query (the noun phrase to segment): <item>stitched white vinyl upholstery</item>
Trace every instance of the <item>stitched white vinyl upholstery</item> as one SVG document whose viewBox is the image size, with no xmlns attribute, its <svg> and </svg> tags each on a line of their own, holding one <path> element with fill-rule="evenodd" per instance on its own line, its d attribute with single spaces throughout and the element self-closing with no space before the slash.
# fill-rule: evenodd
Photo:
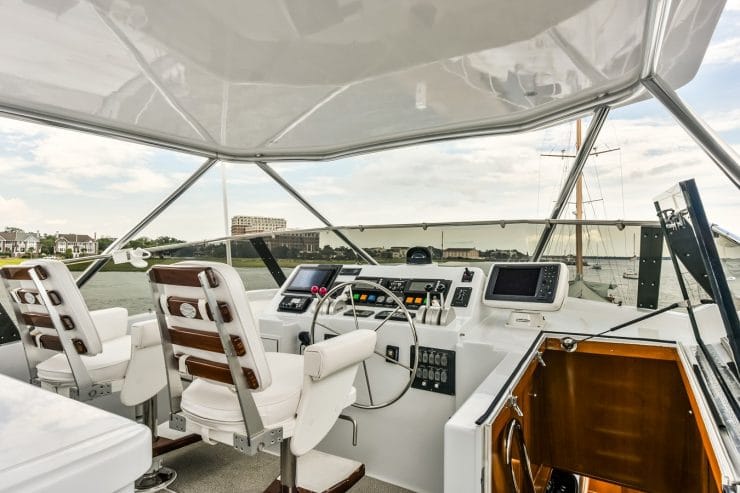
<svg viewBox="0 0 740 493">
<path fill-rule="evenodd" d="M 240 365 L 259 374 L 260 382 L 259 388 L 249 391 L 265 428 L 282 427 L 282 438 L 299 437 L 298 445 L 290 447 L 293 454 L 302 455 L 314 447 L 330 430 L 342 409 L 354 402 L 356 395 L 353 383 L 358 364 L 373 353 L 377 336 L 373 331 L 361 330 L 340 336 L 306 348 L 310 361 L 300 355 L 265 352 L 241 280 L 233 267 L 221 263 L 188 261 L 174 264 L 168 268 L 189 267 L 211 268 L 219 284 L 211 289 L 217 302 L 226 303 L 233 320 L 223 323 L 230 335 L 239 337 L 247 348 L 246 354 L 238 358 Z M 235 386 L 198 376 L 182 392 L 180 406 L 186 419 L 186 429 L 200 434 L 206 442 L 212 443 L 216 441 L 234 445 L 234 433 L 245 433 L 244 418 Z M 160 305 L 165 314 L 168 329 L 174 327 L 213 332 L 218 332 L 216 324 L 203 315 L 206 311 L 201 301 L 206 296 L 202 288 L 162 283 L 158 286 Z M 226 357 L 220 353 L 173 345 L 173 352 L 179 357 L 180 372 L 187 370 L 187 358 L 197 357 L 220 363 L 226 363 Z M 172 298 L 172 303 L 189 299 L 191 316 L 183 316 L 182 308 L 172 308 L 177 314 L 170 313 L 168 300 Z M 161 279 L 166 269 L 160 273 L 152 272 L 149 279 Z"/>
<path fill-rule="evenodd" d="M 81 355 L 81 359 L 88 371 L 93 382 L 102 383 L 123 379 L 131 356 L 131 337 L 127 335 L 103 342 L 103 349 L 99 354 L 92 356 Z M 66 357 L 63 353 L 59 353 L 38 364 L 37 369 L 39 379 L 43 381 L 62 383 L 72 383 L 74 380 Z"/>
<path fill-rule="evenodd" d="M 265 390 L 252 393 L 264 425 L 270 427 L 295 417 L 303 383 L 303 358 L 298 355 L 279 353 L 265 353 L 273 376 L 273 383 Z M 235 391 L 230 386 L 222 385 L 202 379 L 197 379 L 183 392 L 181 406 L 186 413 L 208 421 L 223 422 L 243 422 L 242 414 Z"/>
<path fill-rule="evenodd" d="M 226 303 L 233 318 L 231 322 L 226 322 L 225 326 L 228 332 L 241 338 L 246 347 L 246 354 L 238 358 L 241 366 L 252 370 L 257 378 L 260 389 L 269 387 L 271 383 L 270 368 L 249 306 L 246 301 L 244 286 L 236 270 L 229 265 L 215 262 L 192 261 L 174 263 L 172 267 L 199 267 L 212 269 L 219 285 L 212 289 L 217 301 Z M 205 312 L 204 292 L 201 287 L 196 287 L 162 284 L 160 288 L 163 308 L 170 328 L 174 326 L 217 333 L 215 323 L 208 319 L 188 318 L 171 314 L 168 310 L 166 300 L 172 296 L 202 301 L 203 309 L 197 312 Z M 183 346 L 174 346 L 175 353 L 190 355 L 209 360 L 226 363 L 225 355 Z"/>
</svg>

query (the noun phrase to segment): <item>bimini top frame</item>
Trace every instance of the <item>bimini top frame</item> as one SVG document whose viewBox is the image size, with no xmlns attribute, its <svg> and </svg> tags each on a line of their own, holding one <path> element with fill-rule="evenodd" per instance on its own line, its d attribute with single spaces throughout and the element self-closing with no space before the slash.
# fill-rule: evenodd
<svg viewBox="0 0 740 493">
<path fill-rule="evenodd" d="M 215 159 L 235 161 L 325 160 L 412 144 L 465 137 L 527 131 L 583 116 L 601 107 L 624 105 L 649 96 L 641 82 L 658 74 L 674 89 L 690 81 L 697 71 L 725 2 L 713 0 L 565 0 L 554 10 L 548 0 L 492 1 L 358 2 L 304 6 L 282 2 L 236 4 L 193 0 L 44 2 L 7 1 L 0 22 L 0 114 L 183 151 Z"/>
</svg>

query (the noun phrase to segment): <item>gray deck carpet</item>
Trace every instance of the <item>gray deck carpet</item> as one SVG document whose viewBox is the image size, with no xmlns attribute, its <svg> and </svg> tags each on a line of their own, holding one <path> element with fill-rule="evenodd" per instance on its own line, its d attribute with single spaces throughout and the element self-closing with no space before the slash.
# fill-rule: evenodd
<svg viewBox="0 0 740 493">
<path fill-rule="evenodd" d="M 164 456 L 164 464 L 176 470 L 178 477 L 169 489 L 178 493 L 261 493 L 279 474 L 279 457 L 266 453 L 261 453 L 251 457 L 240 453 L 230 447 L 223 445 L 210 446 L 201 442 L 169 453 Z M 351 491 L 355 493 L 407 493 L 411 491 L 397 487 L 366 476 Z"/>
</svg>

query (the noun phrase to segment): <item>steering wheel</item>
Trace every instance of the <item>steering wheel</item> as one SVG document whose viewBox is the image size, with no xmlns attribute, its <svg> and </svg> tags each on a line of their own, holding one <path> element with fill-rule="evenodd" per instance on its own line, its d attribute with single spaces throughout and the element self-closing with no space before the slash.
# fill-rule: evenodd
<svg viewBox="0 0 740 493">
<path fill-rule="evenodd" d="M 335 335 L 339 335 L 350 330 L 358 330 L 360 325 L 358 320 L 354 297 L 354 288 L 372 289 L 383 293 L 389 313 L 381 319 L 376 327 L 372 330 L 376 332 L 383 328 L 389 320 L 400 321 L 408 329 L 413 348 L 413 354 L 418 355 L 419 351 L 418 339 L 412 316 L 399 298 L 392 292 L 376 282 L 363 280 L 356 280 L 349 282 L 341 283 L 331 288 L 324 296 L 320 298 L 315 308 L 310 331 L 312 342 L 316 342 L 316 329 L 319 327 Z M 361 399 L 358 392 L 358 397 L 353 406 L 364 409 L 378 409 L 389 406 L 399 400 L 410 388 L 416 375 L 419 357 L 413 358 L 413 364 L 409 365 L 387 355 L 376 346 L 373 356 L 379 356 L 384 361 L 406 371 L 396 372 L 405 375 L 400 391 L 380 402 L 373 398 L 367 362 L 371 359 L 362 362 L 362 370 L 364 374 L 364 382 L 367 393 L 367 400 Z M 342 301 L 341 294 L 345 296 L 346 306 L 350 306 L 354 325 L 349 329 L 340 330 L 329 325 L 331 320 L 338 320 L 330 315 L 331 303 Z M 388 387 L 387 379 L 382 379 L 384 389 Z M 394 334 L 399 328 L 394 327 Z"/>
</svg>

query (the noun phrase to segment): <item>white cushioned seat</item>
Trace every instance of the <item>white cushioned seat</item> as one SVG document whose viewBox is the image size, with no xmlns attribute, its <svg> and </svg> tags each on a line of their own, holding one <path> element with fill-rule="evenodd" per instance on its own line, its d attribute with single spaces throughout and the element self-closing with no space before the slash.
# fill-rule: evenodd
<svg viewBox="0 0 740 493">
<path fill-rule="evenodd" d="M 131 339 L 129 335 L 102 342 L 102 352 L 93 356 L 81 355 L 81 359 L 88 371 L 93 382 L 97 383 L 108 382 L 124 378 L 131 356 Z M 74 382 L 70 367 L 64 353 L 59 353 L 37 365 L 38 378 L 43 381 L 56 382 Z"/>
<path fill-rule="evenodd" d="M 303 356 L 284 353 L 265 353 L 272 377 L 272 384 L 265 390 L 251 393 L 265 426 L 270 427 L 295 417 L 303 383 Z M 221 422 L 244 422 L 236 393 L 230 387 L 203 379 L 196 379 L 183 391 L 181 405 L 183 411 L 208 421 Z"/>
</svg>

